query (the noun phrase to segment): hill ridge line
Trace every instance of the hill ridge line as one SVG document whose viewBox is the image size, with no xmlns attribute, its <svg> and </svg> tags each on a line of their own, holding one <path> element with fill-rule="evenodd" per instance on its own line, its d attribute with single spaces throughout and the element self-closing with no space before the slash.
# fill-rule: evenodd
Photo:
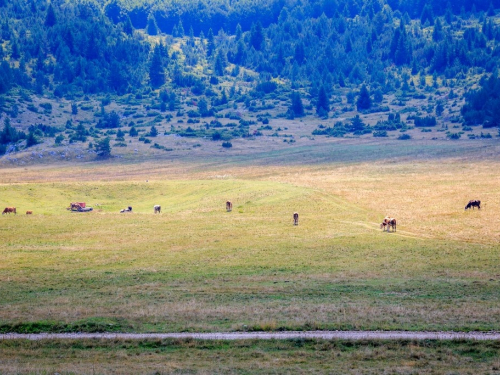
<svg viewBox="0 0 500 375">
<path fill-rule="evenodd" d="M 250 339 L 267 340 L 309 339 L 338 340 L 478 340 L 482 341 L 489 340 L 500 341 L 500 332 L 468 332 L 446 331 L 438 332 L 422 331 L 311 331 L 291 331 L 287 332 L 228 332 L 194 333 L 183 332 L 179 333 L 49 333 L 27 334 L 10 333 L 0 334 L 0 340 L 28 340 L 32 341 L 45 340 L 55 340 L 100 339 L 111 340 L 115 339 L 132 340 L 157 339 L 185 339 L 208 340 L 246 340 Z"/>
</svg>

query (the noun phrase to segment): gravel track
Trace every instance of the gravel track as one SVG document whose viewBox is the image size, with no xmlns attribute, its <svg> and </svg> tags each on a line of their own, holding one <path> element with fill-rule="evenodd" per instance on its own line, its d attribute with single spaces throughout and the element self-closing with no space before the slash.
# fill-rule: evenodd
<svg viewBox="0 0 500 375">
<path fill-rule="evenodd" d="M 5 334 L 0 334 L 0 340 L 42 340 L 55 339 L 62 340 L 67 339 L 71 340 L 80 339 L 129 340 L 160 339 L 186 339 L 209 340 L 242 340 L 255 339 L 264 340 L 311 339 L 315 339 L 334 340 L 338 339 L 347 340 L 500 340 L 500 332 L 420 332 L 398 331 L 305 331 L 303 332 L 232 332 L 226 333 L 222 332 L 210 333 L 56 333 L 22 334 L 11 333 Z"/>
</svg>

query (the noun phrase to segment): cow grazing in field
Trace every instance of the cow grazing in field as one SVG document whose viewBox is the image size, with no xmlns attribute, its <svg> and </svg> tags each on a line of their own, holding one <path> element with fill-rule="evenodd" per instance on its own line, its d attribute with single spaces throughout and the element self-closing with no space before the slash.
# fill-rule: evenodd
<svg viewBox="0 0 500 375">
<path fill-rule="evenodd" d="M 26 210 L 26 215 L 32 215 L 33 213 L 33 211 L 28 210 L 27 212 Z"/>
<path fill-rule="evenodd" d="M 160 214 L 161 212 L 161 206 L 159 205 L 154 205 L 154 211 L 155 215 L 156 213 Z"/>
<path fill-rule="evenodd" d="M 2 215 L 8 213 L 8 214 L 12 213 L 17 214 L 16 209 L 16 207 L 6 207 L 2 213 Z"/>
<path fill-rule="evenodd" d="M 380 228 L 384 230 L 383 231 L 387 230 L 388 233 L 392 227 L 394 233 L 396 230 L 397 223 L 396 219 L 388 216 L 386 216 L 383 221 L 380 225 Z"/>
<path fill-rule="evenodd" d="M 298 225 L 299 215 L 296 211 L 293 215 L 294 225 Z"/>
<path fill-rule="evenodd" d="M 133 207 L 129 206 L 125 209 L 120 210 L 120 213 L 127 213 L 132 212 L 132 208 Z"/>
<path fill-rule="evenodd" d="M 465 210 L 472 208 L 474 211 L 474 207 L 478 207 L 478 209 L 481 209 L 480 204 L 481 206 L 481 201 L 479 200 L 470 200 L 466 206 L 465 205 Z"/>
<path fill-rule="evenodd" d="M 232 210 L 232 203 L 231 201 L 227 201 L 226 204 L 226 210 L 227 212 L 231 212 Z"/>
</svg>

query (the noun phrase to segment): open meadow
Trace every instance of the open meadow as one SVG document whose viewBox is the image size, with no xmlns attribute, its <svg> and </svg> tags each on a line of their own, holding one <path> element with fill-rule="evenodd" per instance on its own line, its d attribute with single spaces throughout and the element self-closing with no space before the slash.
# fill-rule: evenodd
<svg viewBox="0 0 500 375">
<path fill-rule="evenodd" d="M 473 144 L 461 150 L 450 146 L 435 147 L 423 143 L 403 150 L 398 142 L 381 144 L 338 144 L 328 156 L 326 149 L 295 149 L 293 159 L 288 153 L 245 155 L 231 163 L 224 158 L 206 158 L 204 162 L 150 159 L 134 163 L 116 159 L 104 164 L 69 164 L 2 169 L 1 206 L 16 206 L 19 214 L 0 216 L 0 331 L 5 332 L 49 332 L 108 331 L 149 332 L 275 330 L 500 330 L 500 164 L 489 156 L 498 150 L 496 144 Z M 191 368 L 188 362 L 175 365 L 177 358 L 187 357 L 186 344 L 210 356 L 228 353 L 234 359 L 196 368 L 201 372 L 245 372 L 256 358 L 279 358 L 261 371 L 303 371 L 307 363 L 318 372 L 333 371 L 311 351 L 302 353 L 293 343 L 284 343 L 284 352 L 268 354 L 273 344 L 249 344 L 251 349 L 242 351 L 239 345 L 208 344 L 171 343 L 155 352 L 137 347 L 137 366 L 166 349 L 176 351 L 167 373 Z M 455 359 L 441 368 L 430 363 L 444 359 L 436 350 L 417 344 L 419 354 L 412 358 L 407 350 L 383 346 L 382 350 L 363 345 L 347 351 L 356 357 L 375 352 L 374 373 L 387 366 L 398 374 L 417 367 L 462 373 L 475 369 L 473 354 L 466 350 L 463 364 L 457 348 L 448 350 Z M 77 350 L 54 342 L 43 347 L 38 344 L 2 344 L 5 371 L 51 368 L 44 359 L 61 352 L 61 367 Z M 91 344 L 85 352 L 86 360 L 73 372 L 88 372 L 91 361 L 112 367 L 116 357 L 136 352 Z M 486 352 L 498 353 L 498 346 L 481 346 L 477 358 L 485 372 L 499 368 Z M 381 232 L 379 225 L 386 214 L 398 218 L 397 233 Z M 89 213 L 71 213 L 65 209 L 72 201 L 84 201 L 95 209 Z M 336 362 L 335 371 L 356 373 L 356 359 Z M 482 210 L 463 211 L 468 199 L 482 199 Z M 33 358 L 34 367 L 19 366 L 24 355 Z M 299 226 L 293 226 L 292 213 L 300 212 Z M 225 212 L 225 200 L 233 201 L 233 212 Z M 132 205 L 134 213 L 120 214 L 118 210 Z M 393 349 L 402 353 L 394 363 L 387 359 L 400 354 L 389 354 Z M 152 207 L 160 203 L 163 213 L 155 215 Z M 296 362 L 298 351 L 305 362 Z M 305 346 L 328 345 L 315 342 Z M 23 214 L 32 209 L 33 216 Z"/>
</svg>

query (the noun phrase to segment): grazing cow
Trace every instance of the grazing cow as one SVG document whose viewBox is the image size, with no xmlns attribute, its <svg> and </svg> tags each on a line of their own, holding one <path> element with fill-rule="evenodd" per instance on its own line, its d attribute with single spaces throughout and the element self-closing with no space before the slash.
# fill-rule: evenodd
<svg viewBox="0 0 500 375">
<path fill-rule="evenodd" d="M 33 213 L 33 211 L 28 210 L 27 212 L 26 210 L 26 215 L 32 215 Z"/>
<path fill-rule="evenodd" d="M 298 225 L 299 215 L 296 211 L 293 215 L 294 225 Z"/>
<path fill-rule="evenodd" d="M 396 230 L 397 222 L 395 218 L 390 217 L 386 216 L 383 221 L 380 225 L 380 228 L 384 230 L 383 231 L 387 230 L 387 232 L 389 232 L 392 226 L 393 231 L 395 232 Z"/>
<path fill-rule="evenodd" d="M 231 201 L 227 201 L 226 204 L 226 210 L 227 212 L 231 212 L 232 210 L 232 203 Z"/>
<path fill-rule="evenodd" d="M 8 213 L 8 214 L 12 213 L 17 214 L 16 209 L 15 207 L 6 207 L 2 213 L 2 215 Z"/>
<path fill-rule="evenodd" d="M 127 213 L 132 212 L 132 208 L 133 207 L 129 206 L 125 209 L 120 210 L 120 213 Z"/>
<path fill-rule="evenodd" d="M 154 212 L 155 214 L 158 213 L 160 214 L 161 212 L 161 206 L 159 205 L 154 205 Z"/>
<path fill-rule="evenodd" d="M 472 208 L 474 211 L 474 207 L 478 207 L 478 209 L 481 209 L 480 204 L 481 206 L 481 201 L 479 200 L 470 200 L 466 206 L 465 205 L 465 210 Z"/>
</svg>

